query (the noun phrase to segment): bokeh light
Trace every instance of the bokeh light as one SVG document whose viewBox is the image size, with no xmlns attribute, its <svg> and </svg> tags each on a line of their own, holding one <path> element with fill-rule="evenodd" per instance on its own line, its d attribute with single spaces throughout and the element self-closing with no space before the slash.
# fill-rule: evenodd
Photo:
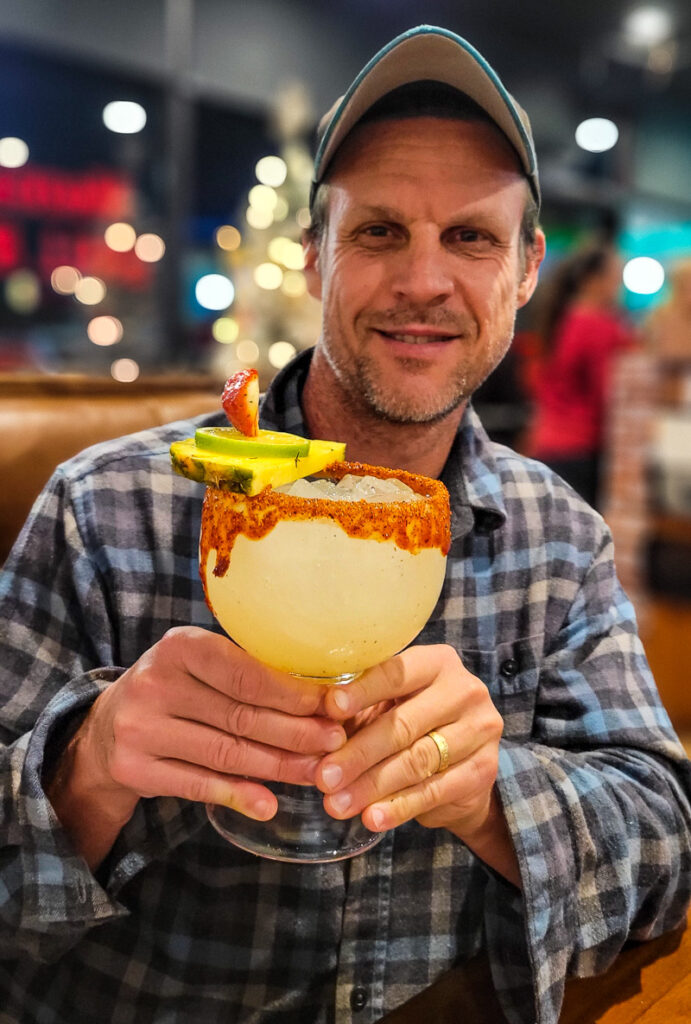
<svg viewBox="0 0 691 1024">
<path fill-rule="evenodd" d="M 129 251 L 134 247 L 136 239 L 136 232 L 132 225 L 124 222 L 117 222 L 108 226 L 104 233 L 104 239 L 107 246 L 112 250 L 118 252 L 125 252 Z"/>
<path fill-rule="evenodd" d="M 88 322 L 87 329 L 87 336 L 92 343 L 98 346 L 105 347 L 113 345 L 117 343 L 122 339 L 123 333 L 123 327 L 121 321 L 113 316 L 104 315 L 95 317 Z"/>
<path fill-rule="evenodd" d="M 276 369 L 281 369 L 291 360 L 296 353 L 296 348 L 292 343 L 284 341 L 279 341 L 274 343 L 269 347 L 268 354 L 269 363 Z"/>
<path fill-rule="evenodd" d="M 222 225 L 216 230 L 215 237 L 217 245 L 225 251 L 231 252 L 237 250 L 241 244 L 242 238 L 238 229 L 232 225 Z"/>
<path fill-rule="evenodd" d="M 70 295 L 74 293 L 77 284 L 82 277 L 78 269 L 69 265 L 61 265 L 53 269 L 51 276 L 51 286 L 56 293 L 64 295 Z"/>
<path fill-rule="evenodd" d="M 253 206 L 249 206 L 246 211 L 246 219 L 249 225 L 254 228 L 260 230 L 270 227 L 274 220 L 273 211 L 269 209 L 261 209 Z"/>
<path fill-rule="evenodd" d="M 261 158 L 256 165 L 255 169 L 256 177 L 262 184 L 274 187 L 282 185 L 286 178 L 287 172 L 287 167 L 285 162 L 281 157 L 271 155 Z"/>
<path fill-rule="evenodd" d="M 290 207 L 288 201 L 284 196 L 278 195 L 277 198 L 276 205 L 273 212 L 274 220 L 279 223 L 285 221 L 290 211 Z"/>
<path fill-rule="evenodd" d="M 275 236 L 270 242 L 268 246 L 268 254 L 272 260 L 278 263 L 282 263 L 287 269 L 294 270 L 301 270 L 304 266 L 304 257 L 301 245 L 283 236 Z"/>
<path fill-rule="evenodd" d="M 41 295 L 40 280 L 33 270 L 27 269 L 18 269 L 10 274 L 5 281 L 5 300 L 7 304 L 14 312 L 24 315 L 32 314 L 40 305 Z"/>
<path fill-rule="evenodd" d="M 231 317 L 220 317 L 212 323 L 211 331 L 213 338 L 218 342 L 224 344 L 230 344 L 237 340 L 239 333 L 239 326 L 236 320 Z"/>
<path fill-rule="evenodd" d="M 244 339 L 237 344 L 235 351 L 237 358 L 242 362 L 248 364 L 256 362 L 259 356 L 259 349 L 257 345 L 253 340 L 248 339 Z"/>
<path fill-rule="evenodd" d="M 261 211 L 265 210 L 274 211 L 278 200 L 277 192 L 271 187 L 263 184 L 259 184 L 250 189 L 248 196 L 250 206 Z"/>
<path fill-rule="evenodd" d="M 661 262 L 651 257 L 642 256 L 630 259 L 625 265 L 623 271 L 623 283 L 628 290 L 636 294 L 649 295 L 654 294 L 662 288 L 665 278 L 665 272 Z"/>
<path fill-rule="evenodd" d="M 140 372 L 140 368 L 138 364 L 135 360 L 128 358 L 121 358 L 112 363 L 110 369 L 111 375 L 115 381 L 126 383 L 130 383 L 136 380 L 139 376 Z"/>
<path fill-rule="evenodd" d="M 575 134 L 576 141 L 579 147 L 589 152 L 597 153 L 608 151 L 616 145 L 620 133 L 615 123 L 606 118 L 594 117 L 585 120 L 578 125 Z"/>
<path fill-rule="evenodd" d="M 20 138 L 8 136 L 0 139 L 0 166 L 7 168 L 17 168 L 22 166 L 28 161 L 29 155 L 29 148 L 26 142 Z"/>
<path fill-rule="evenodd" d="M 298 298 L 304 296 L 307 290 L 307 283 L 304 274 L 298 271 L 286 271 L 283 277 L 281 288 L 283 293 L 292 298 Z"/>
<path fill-rule="evenodd" d="M 661 7 L 654 5 L 647 5 L 631 10 L 624 20 L 624 32 L 629 42 L 638 46 L 654 46 L 664 41 L 670 36 L 673 27 L 670 13 Z"/>
<path fill-rule="evenodd" d="M 296 217 L 296 221 L 299 227 L 304 230 L 308 229 L 311 225 L 311 215 L 308 207 L 302 207 L 297 212 Z"/>
<path fill-rule="evenodd" d="M 135 254 L 142 262 L 155 262 L 160 261 L 165 253 L 165 244 L 162 238 L 154 233 L 144 233 L 137 237 L 134 247 Z"/>
<path fill-rule="evenodd" d="M 257 265 L 253 273 L 254 280 L 258 287 L 267 290 L 275 290 L 280 288 L 283 278 L 283 272 L 277 264 L 268 262 Z"/>
<path fill-rule="evenodd" d="M 201 307 L 211 310 L 223 310 L 232 304 L 235 294 L 234 286 L 229 278 L 224 275 L 213 273 L 201 276 L 195 286 L 195 297 Z"/>
<path fill-rule="evenodd" d="M 99 303 L 106 297 L 106 287 L 104 282 L 99 278 L 91 276 L 86 276 L 81 278 L 77 282 L 74 289 L 75 298 L 81 303 L 87 305 L 94 305 Z"/>
<path fill-rule="evenodd" d="M 119 134 L 136 134 L 146 126 L 147 117 L 145 109 L 138 103 L 130 101 L 112 101 L 105 106 L 102 113 L 103 122 L 108 129 Z"/>
</svg>

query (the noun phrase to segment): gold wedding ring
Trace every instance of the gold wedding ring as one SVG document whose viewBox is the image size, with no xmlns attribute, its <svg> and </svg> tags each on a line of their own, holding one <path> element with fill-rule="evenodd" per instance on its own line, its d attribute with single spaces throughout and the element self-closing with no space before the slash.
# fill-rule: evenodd
<svg viewBox="0 0 691 1024">
<path fill-rule="evenodd" d="M 432 729 L 427 735 L 432 739 L 436 746 L 439 754 L 439 763 L 437 769 L 433 774 L 442 772 L 448 768 L 449 764 L 449 748 L 446 739 L 438 732 Z"/>
</svg>

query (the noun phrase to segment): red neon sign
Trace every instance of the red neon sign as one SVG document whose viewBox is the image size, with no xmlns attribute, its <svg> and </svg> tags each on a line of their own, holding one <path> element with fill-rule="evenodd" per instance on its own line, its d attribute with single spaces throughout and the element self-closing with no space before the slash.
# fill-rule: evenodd
<svg viewBox="0 0 691 1024">
<path fill-rule="evenodd" d="M 24 214 L 46 218 L 84 218 L 115 219 L 133 216 L 133 187 L 124 177 L 107 170 L 100 170 L 77 173 L 34 167 L 0 170 L 0 207 Z"/>
</svg>

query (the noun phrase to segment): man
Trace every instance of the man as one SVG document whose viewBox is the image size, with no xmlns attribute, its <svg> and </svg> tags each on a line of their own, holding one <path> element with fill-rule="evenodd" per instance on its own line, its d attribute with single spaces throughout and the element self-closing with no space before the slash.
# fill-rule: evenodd
<svg viewBox="0 0 691 1024">
<path fill-rule="evenodd" d="M 324 304 L 319 343 L 279 375 L 262 404 L 262 426 L 347 441 L 347 456 L 442 477 L 452 495 L 452 543 L 444 592 L 429 625 L 411 648 L 343 688 L 326 692 L 260 666 L 216 631 L 202 596 L 195 562 L 201 488 L 169 473 L 167 446 L 195 426 L 181 423 L 94 448 L 60 469 L 48 486 L 7 564 L 2 672 L 4 755 L 2 938 L 0 989 L 7 1021 L 374 1021 L 484 946 L 509 1020 L 556 1022 L 566 974 L 603 970 L 628 938 L 649 938 L 682 921 L 688 901 L 690 854 L 687 764 L 650 679 L 628 604 L 617 585 L 603 521 L 547 470 L 489 443 L 467 400 L 510 345 L 514 314 L 534 290 L 545 241 L 535 222 L 539 192 L 530 129 L 490 68 L 465 41 L 441 29 L 419 28 L 394 41 L 372 61 L 328 118 L 316 160 L 312 228 L 305 242 L 308 287 Z M 319 785 L 333 817 L 361 814 L 368 829 L 387 832 L 380 845 L 351 861 L 320 865 L 283 864 L 251 856 L 222 841 L 205 822 L 204 801 L 224 803 L 259 821 L 273 816 L 276 799 L 261 779 Z M 449 749 L 446 768 L 429 731 L 440 733 Z M 347 739 L 343 723 L 355 717 L 367 723 Z"/>
</svg>

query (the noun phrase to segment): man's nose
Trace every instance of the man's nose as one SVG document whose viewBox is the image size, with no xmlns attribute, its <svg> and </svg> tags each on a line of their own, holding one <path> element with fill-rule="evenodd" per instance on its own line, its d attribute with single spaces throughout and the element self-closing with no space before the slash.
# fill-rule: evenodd
<svg viewBox="0 0 691 1024">
<path fill-rule="evenodd" d="M 392 270 L 391 284 L 397 298 L 420 304 L 438 304 L 448 299 L 454 291 L 453 276 L 449 265 L 450 255 L 445 249 L 438 238 L 425 237 L 418 239 L 411 239 L 405 248 L 397 253 Z"/>
</svg>

